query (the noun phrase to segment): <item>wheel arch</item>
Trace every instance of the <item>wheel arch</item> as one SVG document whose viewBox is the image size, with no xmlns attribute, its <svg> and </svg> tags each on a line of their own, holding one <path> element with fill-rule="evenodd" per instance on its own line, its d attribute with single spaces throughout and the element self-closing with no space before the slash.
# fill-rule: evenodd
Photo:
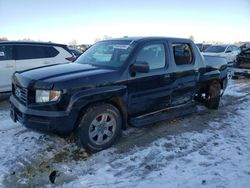
<svg viewBox="0 0 250 188">
<path fill-rule="evenodd" d="M 109 104 L 113 105 L 114 107 L 118 109 L 121 115 L 122 121 L 122 129 L 125 130 L 127 129 L 127 121 L 128 117 L 127 116 L 127 112 L 126 103 L 123 97 L 119 96 L 115 96 L 110 98 L 99 100 L 90 101 L 90 102 L 80 107 L 78 111 L 79 111 L 78 116 L 76 123 L 74 127 L 76 129 L 78 126 L 81 120 L 81 118 L 86 111 L 89 107 L 94 105 Z"/>
<path fill-rule="evenodd" d="M 213 78 L 215 79 L 208 80 L 202 83 L 201 84 L 198 90 L 198 92 L 199 92 L 203 93 L 207 91 L 209 87 L 213 82 L 217 82 L 220 83 L 221 87 L 222 90 L 223 88 L 223 80 L 221 80 L 218 78 Z"/>
</svg>

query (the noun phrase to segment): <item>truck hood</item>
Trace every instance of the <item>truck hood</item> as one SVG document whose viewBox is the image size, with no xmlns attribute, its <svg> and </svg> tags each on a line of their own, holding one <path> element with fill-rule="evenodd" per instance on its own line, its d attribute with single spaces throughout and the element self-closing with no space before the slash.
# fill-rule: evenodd
<svg viewBox="0 0 250 188">
<path fill-rule="evenodd" d="M 203 55 L 205 64 L 210 67 L 211 67 L 221 70 L 219 69 L 223 69 L 227 67 L 227 62 L 225 57 L 215 56 L 204 54 Z"/>
<path fill-rule="evenodd" d="M 88 85 L 95 84 L 102 82 L 104 83 L 106 78 L 108 82 L 108 80 L 113 77 L 117 74 L 117 70 L 102 68 L 88 64 L 71 63 L 67 64 L 64 64 L 52 66 L 45 67 L 22 72 L 14 74 L 13 80 L 20 85 L 24 87 L 32 87 L 44 89 L 60 88 L 60 89 L 64 88 L 65 89 L 75 87 L 79 87 Z"/>
</svg>

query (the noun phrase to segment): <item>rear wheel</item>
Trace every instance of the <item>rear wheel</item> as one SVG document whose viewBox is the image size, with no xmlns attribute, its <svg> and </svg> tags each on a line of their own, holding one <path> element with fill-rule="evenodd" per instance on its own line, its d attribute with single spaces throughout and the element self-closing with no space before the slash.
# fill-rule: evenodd
<svg viewBox="0 0 250 188">
<path fill-rule="evenodd" d="M 221 85 L 218 81 L 214 81 L 210 83 L 208 87 L 207 94 L 207 98 L 206 96 L 207 100 L 206 105 L 209 109 L 218 109 L 220 101 L 221 93 Z"/>
<path fill-rule="evenodd" d="M 119 137 L 121 133 L 122 118 L 121 117 L 119 110 L 112 105 L 108 104 L 100 104 L 92 107 L 88 108 L 86 112 L 83 116 L 78 129 L 79 140 L 82 145 L 87 149 L 93 152 L 96 152 L 107 148 L 111 146 Z"/>
</svg>

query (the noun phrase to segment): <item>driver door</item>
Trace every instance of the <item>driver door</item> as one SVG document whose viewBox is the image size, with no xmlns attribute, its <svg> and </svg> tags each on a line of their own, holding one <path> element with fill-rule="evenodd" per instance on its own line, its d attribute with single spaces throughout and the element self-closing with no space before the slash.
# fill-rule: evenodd
<svg viewBox="0 0 250 188">
<path fill-rule="evenodd" d="M 135 56 L 135 59 L 131 62 L 144 62 L 148 63 L 150 69 L 148 73 L 135 73 L 135 75 L 129 75 L 128 85 L 127 83 L 129 99 L 128 106 L 128 113 L 133 116 L 137 116 L 166 108 L 170 105 L 171 85 L 170 75 L 166 71 L 166 45 L 161 42 L 155 42 L 151 43 L 148 43 L 141 47 Z"/>
</svg>

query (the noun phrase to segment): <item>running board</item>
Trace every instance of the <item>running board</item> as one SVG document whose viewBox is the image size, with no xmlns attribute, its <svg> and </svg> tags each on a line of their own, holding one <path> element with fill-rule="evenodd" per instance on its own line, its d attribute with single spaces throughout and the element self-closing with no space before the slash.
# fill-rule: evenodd
<svg viewBox="0 0 250 188">
<path fill-rule="evenodd" d="M 190 103 L 190 104 L 178 106 L 178 107 L 169 108 L 164 110 L 159 111 L 144 115 L 133 118 L 130 119 L 129 122 L 132 126 L 136 127 L 140 127 L 158 122 L 160 121 L 174 119 L 174 118 L 186 115 L 193 113 L 197 111 L 197 105 L 196 107 L 195 103 Z"/>
</svg>

